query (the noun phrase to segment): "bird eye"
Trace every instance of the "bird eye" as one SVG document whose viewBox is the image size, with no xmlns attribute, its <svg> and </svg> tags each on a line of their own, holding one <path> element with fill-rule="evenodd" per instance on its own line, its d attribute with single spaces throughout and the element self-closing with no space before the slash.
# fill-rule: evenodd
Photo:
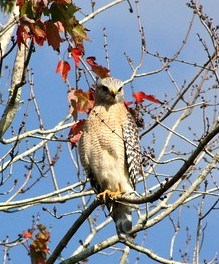
<svg viewBox="0 0 219 264">
<path fill-rule="evenodd" d="M 107 87 L 103 85 L 102 88 L 103 91 L 107 92 L 108 91 L 108 87 Z"/>
<path fill-rule="evenodd" d="M 120 87 L 118 90 L 118 92 L 122 92 L 121 91 L 123 87 Z"/>
</svg>

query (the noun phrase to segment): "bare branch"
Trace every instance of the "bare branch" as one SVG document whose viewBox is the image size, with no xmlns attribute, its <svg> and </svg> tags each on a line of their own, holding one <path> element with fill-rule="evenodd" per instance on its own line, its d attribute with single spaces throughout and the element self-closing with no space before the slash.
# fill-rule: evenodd
<svg viewBox="0 0 219 264">
<path fill-rule="evenodd" d="M 161 197 L 165 192 L 166 191 L 182 177 L 190 167 L 191 165 L 192 167 L 195 162 L 195 160 L 205 148 L 210 141 L 219 133 L 219 120 L 217 121 L 216 121 L 211 130 L 200 142 L 196 149 L 194 150 L 190 156 L 179 170 L 173 177 L 173 178 L 169 180 L 157 191 L 153 194 L 141 197 L 142 198 L 130 198 L 126 197 L 118 196 L 117 200 L 120 201 L 139 204 L 142 203 L 149 202 L 153 202 Z M 216 162 L 218 158 L 216 154 L 212 160 L 212 161 L 216 159 Z"/>
<path fill-rule="evenodd" d="M 101 242 L 91 247 L 86 249 L 82 252 L 68 259 L 61 262 L 61 264 L 72 264 L 77 263 L 82 260 L 85 259 L 94 254 L 119 242 L 118 236 L 112 236 L 114 237 L 109 237 L 108 239 Z"/>
<path fill-rule="evenodd" d="M 60 241 L 59 243 L 51 255 L 48 259 L 46 263 L 49 264 L 53 264 L 55 261 L 59 256 L 62 251 L 66 246 L 71 238 L 73 237 L 76 232 L 84 222 L 87 218 L 95 209 L 95 208 L 101 204 L 100 201 L 96 200 L 88 207 L 88 208 L 84 210 L 82 214 L 75 222 L 64 236 Z"/>
<path fill-rule="evenodd" d="M 132 243 L 128 240 L 127 240 L 123 243 L 125 244 L 130 247 L 130 248 L 142 253 L 146 255 L 150 258 L 157 262 L 164 264 L 184 264 L 181 262 L 179 262 L 171 260 L 166 259 L 159 256 L 154 253 L 150 250 L 146 248 L 136 245 Z"/>
<path fill-rule="evenodd" d="M 116 0 L 106 5 L 101 8 L 100 8 L 89 15 L 80 21 L 80 24 L 84 24 L 85 23 L 96 16 L 100 13 L 112 7 L 125 1 L 127 0 Z"/>
<path fill-rule="evenodd" d="M 0 34 L 0 42 L 1 56 L 4 56 L 6 52 L 8 46 L 11 40 L 13 32 L 15 28 L 17 21 L 19 13 L 19 8 L 16 4 L 15 1 L 13 7 L 13 8 L 9 18 L 6 24 L 4 26 L 3 24 L 3 29 L 1 29 Z"/>
<path fill-rule="evenodd" d="M 27 67 L 31 56 L 33 43 L 31 42 L 30 41 L 29 47 L 23 44 L 21 45 L 20 49 L 18 48 L 15 62 L 14 63 L 13 73 L 12 76 L 10 92 L 8 102 L 0 121 L 0 138 L 2 137 L 8 128 L 11 124 L 17 111 L 20 101 L 21 92 L 21 88 L 25 83 L 25 79 Z"/>
</svg>

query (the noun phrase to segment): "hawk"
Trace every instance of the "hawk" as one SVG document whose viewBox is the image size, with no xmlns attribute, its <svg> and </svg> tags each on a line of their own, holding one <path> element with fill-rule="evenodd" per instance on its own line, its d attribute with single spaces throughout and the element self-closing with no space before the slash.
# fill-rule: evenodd
<svg viewBox="0 0 219 264">
<path fill-rule="evenodd" d="M 79 153 L 82 165 L 86 173 L 90 180 L 91 185 L 98 197 L 103 198 L 115 223 L 118 235 L 123 234 L 128 234 L 132 228 L 132 210 L 129 204 L 120 203 L 107 198 L 115 198 L 119 194 L 130 194 L 134 192 L 135 188 L 135 180 L 137 175 L 141 174 L 141 163 L 140 146 L 136 122 L 124 103 L 124 95 L 123 82 L 112 77 L 106 77 L 97 84 L 95 94 L 95 102 L 94 106 L 91 110 L 83 128 L 83 133 L 79 141 Z"/>
</svg>

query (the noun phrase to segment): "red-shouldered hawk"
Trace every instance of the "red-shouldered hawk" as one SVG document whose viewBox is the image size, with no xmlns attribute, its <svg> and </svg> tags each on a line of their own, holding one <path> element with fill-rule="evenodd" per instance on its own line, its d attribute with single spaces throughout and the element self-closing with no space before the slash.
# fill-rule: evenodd
<svg viewBox="0 0 219 264">
<path fill-rule="evenodd" d="M 88 118 L 85 123 L 82 136 L 79 142 L 79 151 L 81 162 L 90 180 L 91 185 L 100 197 L 113 197 L 121 193 L 133 193 L 135 186 L 135 179 L 138 174 L 141 174 L 140 147 L 136 123 L 124 103 L 124 99 L 123 82 L 112 77 L 108 77 L 103 79 L 97 84 L 95 96 L 95 103 L 93 108 L 90 112 Z M 132 219 L 131 208 L 128 204 L 124 204 L 117 202 L 112 202 L 107 199 L 107 206 L 116 225 L 118 235 L 122 234 L 126 234 L 130 232 L 132 228 Z"/>
</svg>

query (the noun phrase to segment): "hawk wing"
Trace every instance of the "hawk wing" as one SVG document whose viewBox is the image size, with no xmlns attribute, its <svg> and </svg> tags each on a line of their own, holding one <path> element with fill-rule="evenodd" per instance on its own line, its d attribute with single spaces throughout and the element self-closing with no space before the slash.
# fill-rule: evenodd
<svg viewBox="0 0 219 264">
<path fill-rule="evenodd" d="M 123 135 L 125 148 L 125 152 L 128 169 L 129 175 L 130 178 L 134 189 L 135 189 L 135 187 L 136 179 L 138 175 L 142 175 L 141 154 L 140 143 L 138 133 L 138 129 L 134 119 L 133 118 L 131 114 L 128 114 L 126 123 L 123 127 Z"/>
</svg>

